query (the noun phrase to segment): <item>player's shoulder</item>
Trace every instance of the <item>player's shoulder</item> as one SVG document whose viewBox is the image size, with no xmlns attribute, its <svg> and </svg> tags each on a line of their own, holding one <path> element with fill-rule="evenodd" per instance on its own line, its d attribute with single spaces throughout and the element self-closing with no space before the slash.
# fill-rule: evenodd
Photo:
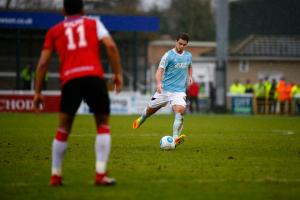
<svg viewBox="0 0 300 200">
<path fill-rule="evenodd" d="M 184 51 L 186 55 L 187 56 L 192 57 L 192 56 L 191 52 L 190 52 L 186 50 Z"/>
<path fill-rule="evenodd" d="M 97 24 L 96 25 L 102 24 L 100 25 L 103 25 L 103 23 L 99 18 L 98 16 L 83 16 L 83 18 L 87 24 L 88 23 L 93 25 Z"/>
<path fill-rule="evenodd" d="M 100 21 L 98 17 L 88 16 L 83 15 L 81 16 L 76 16 L 70 19 L 67 19 L 61 22 L 62 26 L 65 26 L 65 24 L 68 24 L 72 26 L 78 26 L 76 25 L 84 23 L 86 25 L 92 25 L 94 26 Z"/>
<path fill-rule="evenodd" d="M 95 29 L 99 30 L 99 26 L 101 31 L 104 27 L 105 29 L 104 25 L 99 18 L 100 17 L 94 16 L 84 16 L 83 18 L 85 21 L 85 25 L 93 29 Z"/>
<path fill-rule="evenodd" d="M 175 57 L 176 57 L 177 54 L 174 48 L 169 50 L 165 53 L 166 56 L 170 58 Z"/>
<path fill-rule="evenodd" d="M 83 16 L 82 19 L 88 23 L 97 23 L 95 22 L 100 21 L 98 17 L 88 16 Z"/>
</svg>

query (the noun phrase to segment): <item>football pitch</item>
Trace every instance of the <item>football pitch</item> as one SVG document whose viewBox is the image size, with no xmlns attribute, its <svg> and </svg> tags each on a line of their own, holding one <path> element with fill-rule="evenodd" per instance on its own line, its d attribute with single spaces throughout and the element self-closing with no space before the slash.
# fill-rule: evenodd
<svg viewBox="0 0 300 200">
<path fill-rule="evenodd" d="M 2 113 L 0 119 L 0 200 L 29 199 L 53 200 L 58 199 L 120 199 L 124 200 L 139 199 L 143 200 L 166 199 L 283 199 L 299 199 L 300 195 L 300 117 L 257 116 L 209 115 L 186 115 L 183 133 L 187 135 L 186 142 L 173 151 L 160 151 L 159 146 L 159 141 L 162 136 L 171 134 L 173 115 L 157 115 L 153 116 L 137 130 L 132 130 L 132 122 L 136 116 L 111 116 L 112 150 L 108 167 L 110 176 L 116 178 L 118 184 L 113 187 L 97 187 L 93 185 L 94 175 L 94 142 L 96 129 L 91 115 L 79 115 L 75 120 L 63 168 L 64 186 L 59 188 L 53 188 L 49 186 L 51 156 L 51 145 L 57 126 L 57 114 L 41 114 L 43 115 Z"/>
</svg>

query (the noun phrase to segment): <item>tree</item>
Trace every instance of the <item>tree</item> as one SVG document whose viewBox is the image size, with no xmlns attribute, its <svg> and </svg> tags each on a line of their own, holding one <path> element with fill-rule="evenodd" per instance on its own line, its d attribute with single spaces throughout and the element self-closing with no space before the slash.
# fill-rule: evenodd
<svg viewBox="0 0 300 200">
<path fill-rule="evenodd" d="M 85 4 L 90 6 L 86 6 L 88 12 L 96 12 L 104 14 L 129 14 L 134 15 L 139 13 L 138 8 L 139 0 L 109 0 L 111 1 L 103 0 L 86 0 L 85 3 Z"/>
<path fill-rule="evenodd" d="M 111 1 L 103 0 L 84 0 L 86 13 L 87 12 L 93 13 L 110 14 L 129 14 L 133 15 L 135 14 L 139 14 L 138 6 L 139 2 L 139 0 L 109 0 Z M 29 0 L 31 1 L 25 0 L 2 0 L 6 3 L 2 5 L 7 9 L 20 9 L 41 10 L 39 9 L 46 10 L 61 10 L 61 9 L 63 5 L 63 0 Z"/>
<path fill-rule="evenodd" d="M 251 34 L 264 35 L 296 35 L 296 36 L 300 34 L 300 29 L 296 27 L 300 27 L 300 11 L 299 13 L 300 5 L 300 0 L 263 0 L 265 1 L 257 0 L 244 0 L 230 3 L 230 32 L 229 36 L 231 41 L 239 40 L 244 38 Z"/>
<path fill-rule="evenodd" d="M 159 34 L 168 34 L 175 35 L 179 32 L 187 32 L 191 36 L 192 40 L 215 40 L 215 26 L 213 18 L 210 7 L 210 0 L 188 0 L 184 1 L 180 0 L 172 0 L 169 8 L 165 10 L 160 10 L 156 8 L 150 10 L 149 14 L 153 15 L 154 14 L 160 17 L 161 29 Z"/>
<path fill-rule="evenodd" d="M 14 8 L 21 9 L 51 9 L 55 8 L 55 4 L 57 4 L 57 2 L 48 0 L 30 0 L 32 1 L 24 0 L 6 0 L 5 8 L 16 9 Z"/>
</svg>

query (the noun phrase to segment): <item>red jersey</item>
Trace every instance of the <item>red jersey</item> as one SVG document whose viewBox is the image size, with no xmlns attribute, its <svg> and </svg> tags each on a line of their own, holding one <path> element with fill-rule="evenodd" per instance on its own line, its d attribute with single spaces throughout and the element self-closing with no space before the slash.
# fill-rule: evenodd
<svg viewBox="0 0 300 200">
<path fill-rule="evenodd" d="M 73 16 L 59 23 L 48 30 L 45 40 L 43 49 L 48 49 L 55 50 L 59 56 L 60 62 L 60 77 L 62 85 L 72 79 L 87 76 L 97 76 L 103 78 L 104 74 L 100 58 L 99 40 L 101 39 L 101 34 L 98 32 L 102 31 L 102 37 L 104 32 L 104 36 L 108 35 L 107 31 L 101 22 L 98 20 L 93 18 L 89 18 L 82 16 Z M 106 30 L 98 30 L 100 29 L 104 29 Z"/>
</svg>

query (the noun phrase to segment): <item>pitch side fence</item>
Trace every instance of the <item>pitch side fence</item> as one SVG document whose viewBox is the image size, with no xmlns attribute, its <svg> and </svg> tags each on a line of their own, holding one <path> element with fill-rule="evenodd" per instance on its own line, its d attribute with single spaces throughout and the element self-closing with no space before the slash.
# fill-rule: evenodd
<svg viewBox="0 0 300 200">
<path fill-rule="evenodd" d="M 110 99 L 111 103 L 111 114 L 122 115 L 139 114 L 143 111 L 151 97 L 150 95 L 143 95 L 138 92 L 122 92 L 118 94 L 114 92 L 109 92 Z M 33 101 L 34 91 L 12 91 L 0 90 L 0 112 L 22 112 L 26 113 L 33 112 Z M 52 113 L 59 111 L 60 99 L 60 91 L 43 91 L 44 101 L 44 106 L 42 112 Z M 91 114 L 89 108 L 85 102 L 82 102 L 77 112 L 80 114 Z M 162 114 L 168 114 L 172 112 L 172 111 L 168 105 L 157 113 Z"/>
<path fill-rule="evenodd" d="M 285 114 L 296 115 L 300 116 L 300 94 L 291 100 L 291 109 L 289 112 L 288 105 L 288 101 L 284 106 L 284 113 L 280 113 L 280 106 L 278 102 L 276 104 L 274 113 L 269 113 L 269 104 L 268 100 L 264 100 L 264 113 L 258 113 L 258 107 L 263 105 L 258 105 L 258 103 L 252 94 L 247 94 L 239 95 L 227 94 L 228 102 L 228 108 L 232 114 L 238 114 L 246 115 L 259 114 Z M 123 115 L 140 114 L 144 109 L 151 98 L 151 95 L 145 95 L 138 92 L 122 92 L 118 94 L 109 91 L 109 95 L 111 100 L 111 113 L 115 115 L 119 114 Z M 0 112 L 33 112 L 33 103 L 32 101 L 34 93 L 33 91 L 16 91 L 0 90 Z M 43 92 L 45 103 L 42 112 L 46 112 L 50 113 L 59 111 L 60 97 L 60 91 L 46 91 Z M 85 102 L 82 102 L 77 112 L 80 114 L 91 114 L 89 108 Z M 172 113 L 170 106 L 166 106 L 157 113 L 160 114 L 168 114 Z"/>
<path fill-rule="evenodd" d="M 282 105 L 278 101 L 272 102 L 268 99 L 265 99 L 258 101 L 253 94 L 233 94 L 229 93 L 227 94 L 228 102 L 227 108 L 234 114 L 242 114 L 246 115 L 257 114 L 279 114 L 296 115 L 300 115 L 300 95 L 297 95 L 289 101 L 284 102 Z M 272 105 L 274 108 L 270 109 Z M 280 107 L 281 105 L 282 107 L 282 111 Z"/>
</svg>

